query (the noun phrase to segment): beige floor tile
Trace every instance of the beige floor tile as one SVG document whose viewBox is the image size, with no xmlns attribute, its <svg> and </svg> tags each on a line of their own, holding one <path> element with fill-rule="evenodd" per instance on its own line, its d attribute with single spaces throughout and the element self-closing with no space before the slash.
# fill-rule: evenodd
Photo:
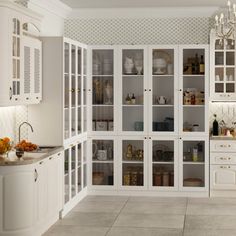
<svg viewBox="0 0 236 236">
<path fill-rule="evenodd" d="M 125 202 L 130 198 L 127 196 L 98 196 L 88 195 L 90 196 L 86 196 L 83 200 L 82 202 L 89 202 L 93 201 L 98 202 L 103 201 L 108 202 L 106 201 L 115 202 Z"/>
<path fill-rule="evenodd" d="M 174 214 L 179 215 L 185 215 L 186 211 L 186 203 L 181 202 L 171 203 L 162 203 L 152 202 L 150 205 L 150 202 L 131 202 L 129 201 L 122 210 L 122 213 L 139 214 L 165 214 L 170 215 Z"/>
<path fill-rule="evenodd" d="M 61 225 L 65 225 L 84 226 L 90 226 L 107 227 L 111 227 L 115 220 L 117 216 L 117 214 L 115 213 L 97 213 L 73 212 L 58 222 L 57 224 Z"/>
<path fill-rule="evenodd" d="M 185 228 L 188 229 L 236 229 L 236 216 L 206 216 L 200 215 L 202 216 L 197 216 L 187 215 L 186 217 L 185 224 Z"/>
<path fill-rule="evenodd" d="M 102 202 L 82 202 L 77 205 L 72 211 L 83 212 L 96 212 L 113 213 L 119 213 L 124 206 L 125 204 L 125 202 L 119 202 L 113 201 L 115 202 L 109 201 L 104 202 L 100 201 Z"/>
<path fill-rule="evenodd" d="M 200 204 L 194 203 L 196 204 L 188 204 L 187 206 L 187 210 L 186 214 L 189 215 L 213 215 L 213 216 L 217 215 L 236 216 L 236 205 L 231 205 L 223 204 L 225 205 L 215 204 Z"/>
<path fill-rule="evenodd" d="M 182 230 L 180 229 L 167 229 L 149 228 L 136 228 L 112 227 L 107 236 L 182 236 Z"/>
<path fill-rule="evenodd" d="M 116 220 L 114 226 L 133 227 L 149 227 L 166 228 L 181 229 L 183 228 L 184 220 L 184 216 L 182 215 L 167 215 L 147 214 L 120 214 Z"/>
<path fill-rule="evenodd" d="M 44 234 L 43 236 L 105 236 L 109 228 L 103 227 L 87 227 L 69 226 L 61 226 L 59 225 L 54 227 Z"/>
<path fill-rule="evenodd" d="M 227 198 L 217 197 L 213 197 L 211 198 L 188 198 L 188 203 L 191 204 L 218 204 L 222 205 L 223 204 L 236 205 L 236 198 Z"/>
<path fill-rule="evenodd" d="M 128 201 L 129 202 L 148 202 L 165 203 L 187 203 L 187 198 L 183 197 L 144 197 L 137 196 L 133 197 L 130 197 Z"/>
<path fill-rule="evenodd" d="M 207 229 L 201 230 L 203 229 L 186 229 L 188 230 L 184 230 L 184 236 L 235 236 L 236 234 L 236 230 L 221 230 Z"/>
</svg>

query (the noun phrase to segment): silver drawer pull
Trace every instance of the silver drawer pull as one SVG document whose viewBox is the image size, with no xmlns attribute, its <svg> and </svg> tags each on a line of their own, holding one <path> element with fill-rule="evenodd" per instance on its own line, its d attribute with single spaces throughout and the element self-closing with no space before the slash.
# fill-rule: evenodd
<svg viewBox="0 0 236 236">
<path fill-rule="evenodd" d="M 228 166 L 220 166 L 221 169 L 230 169 L 232 167 Z"/>
<path fill-rule="evenodd" d="M 229 157 L 221 157 L 220 160 L 225 160 L 223 161 L 230 160 L 232 159 Z"/>
</svg>

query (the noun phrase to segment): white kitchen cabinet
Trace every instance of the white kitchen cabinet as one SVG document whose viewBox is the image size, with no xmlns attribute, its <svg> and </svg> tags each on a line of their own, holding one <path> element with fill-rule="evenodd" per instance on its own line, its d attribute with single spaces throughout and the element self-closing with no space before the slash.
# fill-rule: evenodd
<svg viewBox="0 0 236 236">
<path fill-rule="evenodd" d="M 114 120 L 115 132 L 103 129 L 103 132 L 91 131 L 97 126 L 91 111 L 89 115 L 90 122 L 89 127 L 92 142 L 88 143 L 93 150 L 95 142 L 106 140 L 114 140 L 120 151 L 114 153 L 117 158 L 109 162 L 110 170 L 116 165 L 119 171 L 114 171 L 114 178 L 119 180 L 112 185 L 105 181 L 107 174 L 103 169 L 104 163 L 96 163 L 94 152 L 90 152 L 90 188 L 96 192 L 96 190 L 120 190 L 135 191 L 170 192 L 189 195 L 198 192 L 206 197 L 208 192 L 209 169 L 208 138 L 208 105 L 209 95 L 208 90 L 209 72 L 209 45 L 126 45 L 110 47 L 116 52 L 109 61 L 115 75 L 106 75 L 112 80 L 116 81 L 116 73 L 118 78 L 118 84 L 114 82 L 115 88 L 114 96 L 118 96 L 118 99 L 114 99 L 112 106 L 118 109 L 113 111 L 114 116 L 119 118 Z M 94 56 L 90 55 L 89 63 L 91 72 L 89 84 L 91 91 L 89 103 L 92 108 L 96 93 L 93 88 L 93 80 L 98 78 L 99 73 L 95 70 L 102 70 L 105 46 L 91 47 Z M 200 161 L 190 159 L 187 163 L 184 159 L 185 153 L 191 155 L 198 144 L 200 149 L 199 154 Z M 94 183 L 94 171 L 97 176 L 96 180 L 103 179 L 101 184 Z M 186 180 L 199 182 L 198 186 L 194 183 L 185 185 Z M 99 108 L 99 115 L 108 114 Z M 137 152 L 142 153 L 139 161 L 136 157 Z M 105 96 L 104 88 L 101 88 L 101 97 Z M 95 53 L 100 52 L 99 60 Z M 101 146 L 100 151 L 107 150 Z M 103 125 L 102 120 L 99 124 Z M 101 75 L 106 79 L 105 75 Z"/>
<path fill-rule="evenodd" d="M 118 92 L 117 63 L 117 47 L 109 46 L 95 46 L 89 48 L 89 65 L 91 65 L 89 72 L 89 76 L 91 79 L 89 82 L 89 101 L 91 105 L 89 112 L 89 117 L 92 117 L 89 120 L 89 132 L 93 135 L 112 135 L 117 132 L 117 125 L 118 117 L 116 116 L 118 107 L 116 105 L 118 101 Z"/>
<path fill-rule="evenodd" d="M 64 182 L 63 191 L 63 197 L 64 195 L 63 204 L 63 210 L 62 215 L 64 215 L 74 207 L 82 197 L 86 191 L 87 181 L 87 162 L 86 138 L 84 138 L 79 141 L 70 144 L 65 146 L 64 155 L 64 161 L 63 179 L 64 177 L 63 184 Z"/>
<path fill-rule="evenodd" d="M 0 169 L 1 175 L 0 179 L 1 195 L 1 203 L 0 226 L 0 235 L 17 236 L 30 236 L 34 235 L 38 236 L 43 234 L 47 229 L 59 219 L 59 214 L 63 207 L 61 199 L 62 193 L 62 165 L 62 153 L 60 152 L 38 162 L 39 163 L 17 166 L 1 166 Z"/>
<path fill-rule="evenodd" d="M 0 1 L 0 17 L 1 21 L 0 28 L 0 33 L 2 36 L 0 40 L 0 45 L 1 55 L 0 60 L 1 68 L 1 72 L 0 105 L 3 106 L 15 105 L 34 104 L 39 103 L 42 98 L 41 77 L 41 43 L 38 37 L 40 26 L 41 16 L 34 12 L 10 1 Z"/>
<path fill-rule="evenodd" d="M 235 61 L 236 59 L 235 40 L 233 37 L 223 40 L 217 37 L 214 29 L 212 29 L 210 37 L 210 44 L 211 50 L 210 48 L 211 61 L 210 65 L 211 69 L 210 81 L 211 87 L 210 93 L 210 97 L 212 101 L 236 101 L 236 86 Z"/>
<path fill-rule="evenodd" d="M 91 173 L 89 180 L 89 186 L 93 186 L 93 189 L 101 190 L 112 189 L 116 189 L 117 185 L 117 175 L 118 177 L 117 168 L 117 151 L 115 150 L 118 150 L 117 145 L 117 141 L 114 137 L 108 136 L 110 137 L 104 136 L 97 136 L 90 139 L 89 140 L 89 146 L 92 147 L 90 151 L 91 153 Z"/>
<path fill-rule="evenodd" d="M 210 190 L 211 196 L 223 196 L 228 197 L 236 195 L 236 142 L 233 140 L 211 140 L 210 143 Z"/>
<path fill-rule="evenodd" d="M 211 174 L 211 188 L 215 190 L 236 190 L 236 166 L 234 165 L 227 165 L 221 164 L 223 165 L 211 165 L 211 170 L 210 168 Z"/>
<path fill-rule="evenodd" d="M 86 135 L 87 99 L 87 89 L 86 85 L 87 81 L 86 59 L 87 55 L 87 51 L 86 46 L 70 39 L 59 37 L 42 37 L 43 47 L 43 76 L 44 80 L 43 83 L 44 99 L 38 106 L 29 106 L 28 111 L 28 120 L 34 128 L 35 133 L 29 133 L 29 139 L 33 142 L 45 146 L 55 145 L 63 146 L 75 142 L 82 136 Z"/>
</svg>

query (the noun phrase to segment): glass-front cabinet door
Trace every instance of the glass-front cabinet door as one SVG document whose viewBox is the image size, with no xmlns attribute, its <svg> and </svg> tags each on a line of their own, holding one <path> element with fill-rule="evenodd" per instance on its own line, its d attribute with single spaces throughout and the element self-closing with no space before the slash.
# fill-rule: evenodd
<svg viewBox="0 0 236 236">
<path fill-rule="evenodd" d="M 68 39 L 64 41 L 64 92 L 63 90 L 64 98 L 64 139 L 67 140 L 75 138 L 82 133 L 83 125 L 85 122 L 82 118 L 82 113 L 86 114 L 86 97 L 84 96 L 86 88 L 86 60 L 86 50 L 81 46 L 75 42 Z"/>
<path fill-rule="evenodd" d="M 127 137 L 127 139 L 125 139 L 121 140 L 120 146 L 121 154 L 120 159 L 121 157 L 120 173 L 121 171 L 120 184 L 121 188 L 126 189 L 143 189 L 147 187 L 146 178 L 146 166 L 147 162 L 146 155 L 147 148 L 146 147 L 147 143 L 147 139 L 139 139 L 135 137 L 129 138 L 131 137 Z"/>
<path fill-rule="evenodd" d="M 208 124 L 207 120 L 208 118 L 207 114 L 208 104 L 208 76 L 209 70 L 208 63 L 208 46 L 204 45 L 197 45 L 195 46 L 181 46 L 180 49 L 180 65 L 180 77 L 179 82 L 180 88 L 179 93 L 180 99 L 180 112 L 179 129 L 181 135 L 196 136 L 204 134 L 208 134 Z"/>
<path fill-rule="evenodd" d="M 147 62 L 146 53 L 146 49 L 141 47 L 129 46 L 131 47 L 124 47 L 120 50 L 121 54 L 119 58 L 120 60 L 119 66 L 119 71 L 121 71 L 121 90 L 122 92 L 120 96 L 121 98 L 121 108 L 122 112 L 121 123 L 121 131 L 130 134 L 134 133 L 138 133 L 142 134 L 147 129 L 145 119 L 145 113 L 147 108 L 145 105 L 146 101 L 147 87 L 147 68 L 146 64 Z"/>
<path fill-rule="evenodd" d="M 208 151 L 209 151 L 208 144 L 208 139 L 189 138 L 185 138 L 181 139 L 179 144 L 180 146 L 179 152 L 180 162 L 180 173 L 179 177 L 180 185 L 180 189 L 187 191 L 201 191 L 208 188 L 208 176 L 209 170 Z"/>
<path fill-rule="evenodd" d="M 82 66 L 83 71 L 82 76 L 83 74 L 83 132 L 87 132 L 87 90 L 88 92 L 87 87 L 87 49 L 83 49 L 83 68 Z"/>
<path fill-rule="evenodd" d="M 114 184 L 115 180 L 114 179 L 114 158 L 114 152 L 115 148 L 114 146 L 115 144 L 113 139 L 106 139 L 102 138 L 104 139 L 93 139 L 92 142 L 92 148 L 91 146 L 92 152 L 92 179 L 91 183 L 94 189 L 95 188 L 106 188 L 106 187 L 110 188 L 115 185 Z"/>
<path fill-rule="evenodd" d="M 177 93 L 178 79 L 177 62 L 178 58 L 177 51 L 177 47 L 152 46 L 154 47 L 150 47 L 149 54 L 149 61 L 151 62 L 149 66 L 150 75 L 151 79 L 149 87 L 150 103 L 150 108 L 151 114 L 149 117 L 149 129 L 152 134 L 158 134 L 165 135 L 176 134 L 177 130 L 177 121 L 178 111 L 177 107 L 178 103 L 178 97 Z"/>
<path fill-rule="evenodd" d="M 178 189 L 178 159 L 177 161 L 178 155 L 178 140 L 174 138 L 173 139 L 165 138 L 158 138 L 160 139 L 154 138 L 150 141 L 149 139 L 150 161 L 149 165 L 151 166 L 149 174 L 149 184 L 152 189 L 161 190 L 165 190 L 163 191 Z"/>
<path fill-rule="evenodd" d="M 115 71 L 114 73 L 115 67 L 115 61 L 114 57 L 115 52 L 114 48 L 93 48 L 91 57 L 92 57 L 92 101 L 92 121 L 91 128 L 92 132 L 99 134 L 103 134 L 105 131 L 110 133 L 114 131 L 114 115 L 115 105 L 114 107 L 115 99 Z"/>
<path fill-rule="evenodd" d="M 236 99 L 236 95 L 235 62 L 235 39 L 231 38 L 223 40 L 216 37 L 214 31 L 211 34 L 211 69 L 212 67 L 211 74 L 211 100 L 216 101 L 220 101 Z"/>
</svg>

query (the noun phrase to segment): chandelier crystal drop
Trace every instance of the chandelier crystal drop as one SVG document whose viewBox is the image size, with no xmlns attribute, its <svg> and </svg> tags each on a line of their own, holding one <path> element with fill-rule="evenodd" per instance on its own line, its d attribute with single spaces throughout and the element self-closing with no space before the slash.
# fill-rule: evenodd
<svg viewBox="0 0 236 236">
<path fill-rule="evenodd" d="M 231 4 L 231 2 L 229 1 L 227 1 L 227 9 L 226 13 L 221 13 L 220 15 L 216 15 L 215 18 L 215 29 L 216 35 L 220 40 L 220 44 L 222 44 L 225 39 L 229 39 L 230 38 L 234 39 L 235 35 L 236 19 L 236 4 Z M 234 40 L 232 40 L 232 45 L 234 42 Z M 227 43 L 227 40 L 226 41 Z"/>
</svg>

